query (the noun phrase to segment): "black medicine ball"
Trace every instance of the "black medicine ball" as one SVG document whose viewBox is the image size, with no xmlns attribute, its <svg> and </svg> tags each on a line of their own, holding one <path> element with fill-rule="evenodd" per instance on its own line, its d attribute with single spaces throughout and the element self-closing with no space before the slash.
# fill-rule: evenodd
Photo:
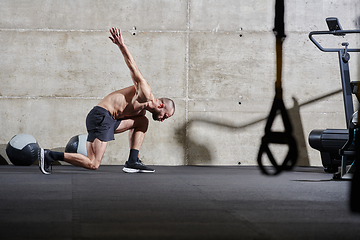
<svg viewBox="0 0 360 240">
<path fill-rule="evenodd" d="M 38 154 L 39 146 L 36 140 L 32 135 L 28 134 L 18 134 L 13 137 L 8 143 L 6 148 L 6 152 L 11 162 L 12 163 L 17 166 L 29 166 L 33 164 L 37 159 L 38 158 Z"/>
</svg>

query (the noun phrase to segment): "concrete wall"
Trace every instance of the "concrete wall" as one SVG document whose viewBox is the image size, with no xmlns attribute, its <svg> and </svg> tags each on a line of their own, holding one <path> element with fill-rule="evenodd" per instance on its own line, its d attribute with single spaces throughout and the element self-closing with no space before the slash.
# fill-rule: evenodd
<svg viewBox="0 0 360 240">
<path fill-rule="evenodd" d="M 0 112 L 1 116 L 0 155 L 7 160 L 5 149 L 7 143 L 16 133 L 31 133 L 44 148 L 63 150 L 69 139 L 74 135 L 86 133 L 85 118 L 88 111 L 110 92 L 132 84 L 129 72 L 118 49 L 108 38 L 108 28 L 115 26 L 121 28 L 126 42 L 143 74 L 148 81 L 156 97 L 170 97 L 176 101 L 176 114 L 164 123 L 152 122 L 139 155 L 146 164 L 172 165 L 193 164 L 219 165 L 256 164 L 257 153 L 267 117 L 274 97 L 275 65 L 275 38 L 273 32 L 274 0 L 222 0 L 146 0 L 119 1 L 75 0 L 62 1 L 36 0 L 32 1 L 2 0 L 0 4 L 0 51 L 2 57 L 0 63 Z M 352 0 L 315 0 L 305 1 L 286 1 L 286 39 L 284 45 L 284 69 L 283 78 L 284 100 L 292 119 L 300 153 L 299 165 L 321 165 L 319 153 L 308 146 L 307 138 L 310 131 L 315 128 L 343 128 L 345 124 L 342 97 L 339 91 L 341 87 L 337 55 L 320 52 L 308 39 L 308 32 L 316 30 L 326 30 L 325 17 L 334 16 L 339 18 L 344 29 L 359 27 L 360 5 Z M 109 144 L 102 164 L 124 164 L 128 155 L 127 134 L 120 134 Z M 356 54 L 352 54 L 350 65 L 352 78 L 358 78 Z M 277 154 L 284 154 L 287 150 L 278 148 Z M 335 38 L 335 46 L 343 39 Z"/>
</svg>

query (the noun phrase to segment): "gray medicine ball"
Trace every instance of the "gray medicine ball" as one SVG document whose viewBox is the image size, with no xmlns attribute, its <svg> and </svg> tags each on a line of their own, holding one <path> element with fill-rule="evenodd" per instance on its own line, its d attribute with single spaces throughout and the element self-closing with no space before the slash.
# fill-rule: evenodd
<svg viewBox="0 0 360 240">
<path fill-rule="evenodd" d="M 70 153 L 79 153 L 85 156 L 87 156 L 86 141 L 87 143 L 87 135 L 85 134 L 81 134 L 83 135 L 77 135 L 71 138 L 67 144 L 65 148 L 65 152 Z"/>
</svg>

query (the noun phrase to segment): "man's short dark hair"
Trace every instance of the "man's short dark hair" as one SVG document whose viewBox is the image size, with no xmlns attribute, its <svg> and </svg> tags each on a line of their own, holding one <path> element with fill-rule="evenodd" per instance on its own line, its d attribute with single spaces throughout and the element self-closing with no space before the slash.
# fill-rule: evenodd
<svg viewBox="0 0 360 240">
<path fill-rule="evenodd" d="M 161 100 L 165 105 L 165 107 L 168 111 L 173 110 L 173 113 L 172 116 L 175 112 L 175 104 L 173 100 L 168 98 L 161 98 Z"/>
</svg>

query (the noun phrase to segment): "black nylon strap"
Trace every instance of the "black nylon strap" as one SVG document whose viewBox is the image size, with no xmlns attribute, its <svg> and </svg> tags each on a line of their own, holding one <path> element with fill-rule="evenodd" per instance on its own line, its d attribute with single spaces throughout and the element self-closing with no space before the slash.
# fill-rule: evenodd
<svg viewBox="0 0 360 240">
<path fill-rule="evenodd" d="M 284 23 L 284 0 L 276 0 L 275 9 L 275 26 L 274 31 L 276 38 L 276 51 L 277 75 L 275 85 L 275 97 L 265 128 L 265 135 L 263 136 L 258 155 L 258 162 L 260 170 L 265 174 L 271 175 L 275 175 L 285 170 L 291 169 L 296 163 L 298 154 L 296 141 L 292 135 L 292 126 L 286 109 L 283 101 L 282 94 L 281 74 L 282 72 L 282 44 L 285 38 Z M 270 150 L 269 144 L 284 144 L 289 146 L 289 151 L 281 165 L 279 165 Z M 271 128 L 278 111 L 280 111 L 284 126 L 284 132 L 273 132 Z M 275 169 L 272 174 L 264 167 L 262 160 L 264 153 L 268 156 L 270 162 Z"/>
</svg>

